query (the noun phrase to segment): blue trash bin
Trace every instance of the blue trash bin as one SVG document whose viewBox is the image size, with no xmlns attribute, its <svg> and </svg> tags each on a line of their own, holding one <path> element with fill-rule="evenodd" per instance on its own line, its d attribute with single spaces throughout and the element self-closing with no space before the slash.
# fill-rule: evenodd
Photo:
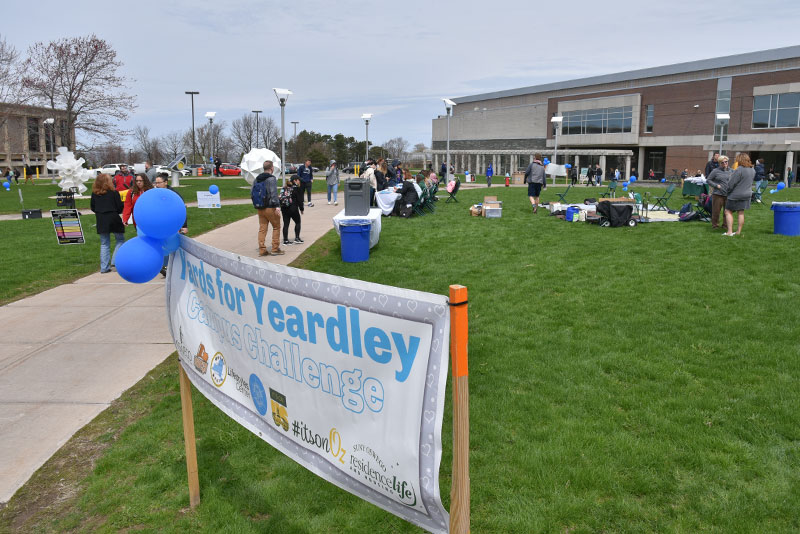
<svg viewBox="0 0 800 534">
<path fill-rule="evenodd" d="M 353 263 L 367 261 L 369 258 L 371 221 L 367 219 L 346 219 L 339 222 L 341 239 L 341 256 L 343 261 Z"/>
<path fill-rule="evenodd" d="M 773 202 L 771 208 L 774 213 L 774 234 L 778 234 L 790 236 L 796 236 L 800 235 L 800 202 Z"/>
</svg>

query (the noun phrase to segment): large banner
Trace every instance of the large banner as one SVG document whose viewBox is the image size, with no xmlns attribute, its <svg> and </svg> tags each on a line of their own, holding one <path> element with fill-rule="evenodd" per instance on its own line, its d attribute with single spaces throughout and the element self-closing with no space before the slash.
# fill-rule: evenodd
<svg viewBox="0 0 800 534">
<path fill-rule="evenodd" d="M 182 236 L 180 249 L 171 257 L 167 285 L 167 300 L 171 330 L 183 367 L 196 388 L 229 416 L 312 472 L 344 489 L 430 531 L 447 533 L 449 518 L 441 503 L 439 481 L 442 415 L 448 366 L 449 314 L 446 297 L 311 272 L 250 259 L 209 247 Z"/>
</svg>

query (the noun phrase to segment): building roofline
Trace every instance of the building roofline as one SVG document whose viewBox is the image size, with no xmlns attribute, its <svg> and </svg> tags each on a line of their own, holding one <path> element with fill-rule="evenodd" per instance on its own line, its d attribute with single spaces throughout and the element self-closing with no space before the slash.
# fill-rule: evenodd
<svg viewBox="0 0 800 534">
<path fill-rule="evenodd" d="M 745 64 L 752 64 L 796 58 L 800 57 L 800 45 L 792 46 L 733 55 L 648 68 L 558 82 L 550 83 L 519 88 L 460 97 L 452 99 L 458 104 L 508 97 L 549 92 L 582 87 L 664 76 L 737 66 Z"/>
</svg>

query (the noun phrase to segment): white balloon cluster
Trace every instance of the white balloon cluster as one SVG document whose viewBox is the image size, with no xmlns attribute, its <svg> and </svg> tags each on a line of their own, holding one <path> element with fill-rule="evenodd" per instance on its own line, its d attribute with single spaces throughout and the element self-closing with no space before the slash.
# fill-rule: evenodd
<svg viewBox="0 0 800 534">
<path fill-rule="evenodd" d="M 68 191 L 75 186 L 78 190 L 77 196 L 81 196 L 88 188 L 83 184 L 91 178 L 95 178 L 95 172 L 83 168 L 84 159 L 80 158 L 76 160 L 74 154 L 65 147 L 58 147 L 59 154 L 54 161 L 49 159 L 46 165 L 48 169 L 57 171 L 61 180 L 58 185 L 62 188 L 62 191 Z"/>
</svg>

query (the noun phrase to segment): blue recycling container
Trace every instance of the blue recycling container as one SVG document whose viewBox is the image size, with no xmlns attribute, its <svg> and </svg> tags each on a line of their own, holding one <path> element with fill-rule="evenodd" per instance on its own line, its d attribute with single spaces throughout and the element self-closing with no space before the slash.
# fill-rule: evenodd
<svg viewBox="0 0 800 534">
<path fill-rule="evenodd" d="M 771 209 L 774 213 L 774 234 L 778 234 L 790 236 L 796 236 L 800 235 L 800 202 L 773 202 Z"/>
<path fill-rule="evenodd" d="M 346 220 L 340 222 L 341 248 L 342 261 L 353 263 L 367 261 L 369 258 L 369 251 L 371 223 L 368 219 Z"/>
</svg>

